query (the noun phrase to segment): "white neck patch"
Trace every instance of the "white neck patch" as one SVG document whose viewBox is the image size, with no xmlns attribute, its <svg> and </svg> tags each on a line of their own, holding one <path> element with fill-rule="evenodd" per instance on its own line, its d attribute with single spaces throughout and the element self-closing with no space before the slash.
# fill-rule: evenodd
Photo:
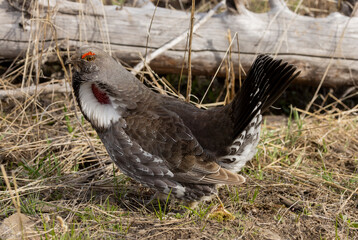
<svg viewBox="0 0 358 240">
<path fill-rule="evenodd" d="M 92 86 L 91 88 L 92 83 L 88 82 L 80 85 L 79 93 L 79 97 L 82 110 L 85 115 L 90 119 L 91 123 L 98 127 L 102 127 L 105 128 L 109 127 L 111 123 L 117 122 L 121 116 L 115 108 L 112 103 L 112 99 L 110 96 L 111 103 L 107 104 L 102 104 L 98 102 L 92 91 Z"/>
</svg>

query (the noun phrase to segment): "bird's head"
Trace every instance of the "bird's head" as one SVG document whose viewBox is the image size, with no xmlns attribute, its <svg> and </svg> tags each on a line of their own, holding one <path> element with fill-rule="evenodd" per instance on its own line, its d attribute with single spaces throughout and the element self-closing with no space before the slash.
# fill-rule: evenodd
<svg viewBox="0 0 358 240">
<path fill-rule="evenodd" d="M 87 46 L 80 47 L 76 52 L 70 59 L 69 62 L 73 65 L 74 69 L 74 74 L 79 75 L 80 79 L 73 79 L 76 80 L 81 80 L 82 82 L 87 81 L 93 81 L 106 83 L 111 84 L 108 80 L 110 80 L 109 73 L 113 72 L 113 68 L 118 64 L 114 58 L 104 51 L 96 47 L 89 46 L 85 45 Z"/>
<path fill-rule="evenodd" d="M 130 73 L 119 63 L 111 56 L 99 48 L 88 46 L 83 46 L 72 56 L 69 62 L 73 65 L 74 69 L 72 83 L 76 99 L 86 119 L 91 122 L 94 127 L 99 128 L 104 128 L 109 127 L 111 123 L 118 121 L 121 117 L 121 107 L 126 109 L 128 104 L 124 103 L 123 94 L 136 85 L 135 77 Z"/>
</svg>

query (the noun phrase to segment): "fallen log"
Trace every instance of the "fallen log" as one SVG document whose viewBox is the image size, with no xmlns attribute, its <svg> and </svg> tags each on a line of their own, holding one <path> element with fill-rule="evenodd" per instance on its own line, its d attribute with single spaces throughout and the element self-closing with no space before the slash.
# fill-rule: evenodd
<svg viewBox="0 0 358 240">
<path fill-rule="evenodd" d="M 297 82 L 304 84 L 317 85 L 323 80 L 323 85 L 333 87 L 358 85 L 358 49 L 356 45 L 358 41 L 358 17 L 349 18 L 338 13 L 333 13 L 324 18 L 315 18 L 297 15 L 278 0 L 270 0 L 271 11 L 259 14 L 248 11 L 241 5 L 236 13 L 227 10 L 212 17 L 195 32 L 192 45 L 192 74 L 213 75 L 226 55 L 229 44 L 227 34 L 229 28 L 233 36 L 237 36 L 240 46 L 240 58 L 243 68 L 247 71 L 257 53 L 269 53 L 296 65 L 302 72 Z M 160 8 L 156 10 L 150 30 L 149 29 L 154 10 L 153 5 L 147 4 L 140 8 L 112 6 L 104 6 L 95 2 L 85 4 L 66 1 L 43 0 L 27 5 L 19 1 L 0 0 L 0 56 L 4 58 L 14 58 L 21 54 L 34 55 L 37 49 L 43 45 L 45 49 L 56 44 L 66 49 L 81 45 L 86 42 L 102 46 L 110 50 L 116 57 L 133 66 L 139 62 L 144 55 L 158 49 L 184 32 L 188 30 L 190 14 L 185 12 Z M 184 54 L 186 50 L 186 40 L 184 39 L 151 61 L 150 65 L 153 70 L 159 73 L 179 73 L 182 67 Z M 231 52 L 236 74 L 238 74 L 238 51 L 236 42 L 232 47 Z M 220 67 L 219 75 L 225 76 L 227 69 L 224 65 Z M 206 13 L 198 13 L 195 19 L 199 19 Z"/>
</svg>

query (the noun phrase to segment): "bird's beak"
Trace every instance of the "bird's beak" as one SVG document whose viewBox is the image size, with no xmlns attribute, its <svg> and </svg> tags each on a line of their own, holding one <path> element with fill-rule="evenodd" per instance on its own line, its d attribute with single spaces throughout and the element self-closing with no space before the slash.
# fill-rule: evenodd
<svg viewBox="0 0 358 240">
<path fill-rule="evenodd" d="M 73 67 L 77 70 L 79 70 L 78 64 L 79 62 L 78 58 L 79 59 L 78 53 L 76 53 L 78 52 L 74 53 L 71 57 L 66 60 L 65 64 L 68 65 L 70 64 L 74 66 Z"/>
<path fill-rule="evenodd" d="M 72 60 L 73 59 L 69 58 L 65 61 L 65 65 L 67 65 L 72 64 Z"/>
<path fill-rule="evenodd" d="M 71 64 L 73 64 L 73 66 L 78 58 L 77 53 L 73 53 L 75 54 L 72 54 L 70 58 L 67 59 L 65 63 L 66 65 Z"/>
</svg>

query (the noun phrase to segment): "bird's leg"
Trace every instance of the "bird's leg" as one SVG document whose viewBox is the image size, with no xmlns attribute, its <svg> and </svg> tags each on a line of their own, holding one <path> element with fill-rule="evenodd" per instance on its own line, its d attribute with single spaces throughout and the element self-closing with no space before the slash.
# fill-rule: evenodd
<svg viewBox="0 0 358 240">
<path fill-rule="evenodd" d="M 141 204 L 145 207 L 148 207 L 153 201 L 159 197 L 159 195 L 157 191 L 155 194 L 151 196 L 149 200 L 145 200 L 142 198 L 130 198 L 139 204 Z"/>
<path fill-rule="evenodd" d="M 161 195 L 157 192 L 155 192 L 155 194 L 148 200 L 144 202 L 144 206 L 147 207 L 151 204 L 152 204 L 152 203 L 155 199 L 159 200 L 160 196 Z"/>
<path fill-rule="evenodd" d="M 159 192 L 155 192 L 155 193 L 150 199 L 145 201 L 144 200 L 140 201 L 144 204 L 144 207 L 148 207 L 149 205 L 153 203 L 153 201 L 157 199 L 159 201 L 164 200 L 168 200 L 166 195 Z"/>
</svg>

